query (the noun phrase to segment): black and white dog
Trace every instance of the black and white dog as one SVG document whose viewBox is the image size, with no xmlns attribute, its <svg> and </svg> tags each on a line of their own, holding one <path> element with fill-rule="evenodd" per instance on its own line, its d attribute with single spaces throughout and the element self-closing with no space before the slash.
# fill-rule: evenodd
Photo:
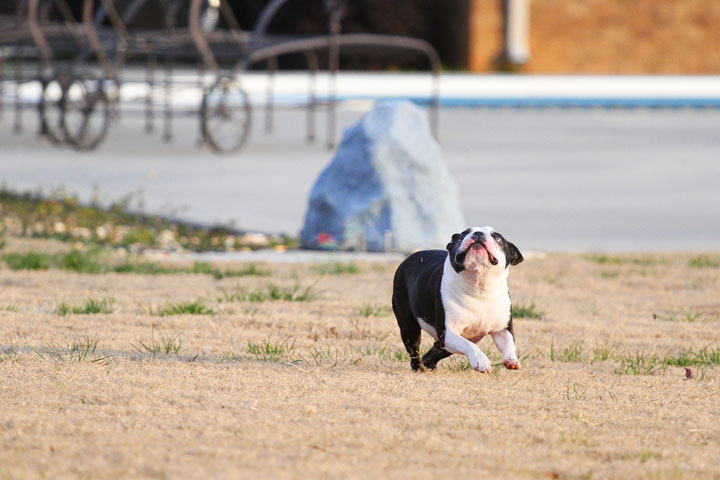
<svg viewBox="0 0 720 480">
<path fill-rule="evenodd" d="M 473 227 L 453 236 L 446 250 L 427 250 L 414 253 L 401 263 L 394 276 L 392 304 L 404 344 L 409 354 L 412 370 L 434 369 L 438 361 L 455 353 L 466 354 L 473 369 L 482 372 L 491 372 L 492 366 L 488 356 L 475 344 L 488 333 L 501 353 L 503 364 L 509 369 L 520 369 L 520 363 L 516 355 L 512 322 L 511 302 L 507 282 L 509 267 L 524 261 L 519 249 L 491 227 Z M 435 344 L 421 359 L 419 353 L 422 329 L 435 338 Z"/>
</svg>

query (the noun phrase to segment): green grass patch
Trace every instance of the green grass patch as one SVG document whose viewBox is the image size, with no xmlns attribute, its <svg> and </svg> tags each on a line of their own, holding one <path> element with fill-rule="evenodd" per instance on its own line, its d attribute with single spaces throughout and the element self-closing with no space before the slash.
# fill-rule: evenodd
<svg viewBox="0 0 720 480">
<path fill-rule="evenodd" d="M 137 262 L 127 261 L 118 265 L 113 265 L 107 262 L 98 261 L 99 249 L 88 251 L 73 250 L 67 253 L 51 254 L 33 251 L 24 253 L 8 253 L 1 257 L 12 270 L 41 270 L 56 269 L 76 272 L 80 273 L 101 274 L 109 272 L 122 273 L 129 273 L 141 275 L 201 274 L 207 274 L 219 279 L 230 277 L 261 276 L 270 276 L 271 272 L 251 264 L 241 268 L 233 268 L 221 269 L 211 264 L 204 262 L 196 262 L 190 267 L 180 267 L 151 262 Z"/>
<path fill-rule="evenodd" d="M 522 304 L 512 304 L 512 314 L 513 318 L 542 318 L 546 313 L 537 308 L 534 302 L 526 305 Z"/>
<path fill-rule="evenodd" d="M 192 267 L 180 267 L 152 262 L 127 262 L 113 267 L 113 271 L 117 273 L 129 273 L 141 275 L 163 275 L 186 274 L 209 274 L 215 276 L 220 276 L 220 272 L 209 264 L 200 262 L 195 263 Z"/>
<path fill-rule="evenodd" d="M 697 351 L 685 350 L 673 355 L 669 355 L 662 359 L 663 364 L 669 366 L 687 367 L 690 366 L 720 366 L 720 348 L 711 348 L 709 345 Z"/>
<path fill-rule="evenodd" d="M 222 274 L 220 270 L 215 267 L 211 264 L 204 262 L 197 262 L 189 269 L 177 269 L 174 273 L 186 273 L 205 274 L 210 275 L 216 278 L 222 278 Z"/>
<path fill-rule="evenodd" d="M 111 297 L 107 297 L 102 299 L 94 299 L 90 298 L 86 300 L 84 304 L 79 306 L 73 306 L 63 302 L 57 309 L 57 314 L 61 316 L 65 316 L 69 314 L 111 314 L 114 310 L 114 304 L 115 300 Z"/>
<path fill-rule="evenodd" d="M 310 302 L 317 298 L 318 294 L 312 286 L 303 286 L 299 284 L 289 287 L 283 287 L 273 284 L 253 290 L 244 288 L 237 288 L 231 291 L 227 290 L 221 290 L 222 295 L 218 297 L 218 302 L 254 302 L 256 303 L 270 301 Z"/>
<path fill-rule="evenodd" d="M 616 343 L 610 343 L 606 340 L 601 344 L 595 345 L 592 350 L 593 354 L 593 358 L 592 362 L 606 361 L 610 359 L 615 355 L 617 351 L 617 347 Z"/>
<path fill-rule="evenodd" d="M 57 258 L 58 266 L 60 269 L 82 273 L 98 274 L 107 272 L 110 269 L 106 266 L 95 261 L 95 254 L 77 250 L 73 250 L 68 253 L 59 255 Z"/>
<path fill-rule="evenodd" d="M 599 253 L 595 253 L 582 256 L 584 259 L 602 265 L 620 265 L 627 264 L 648 266 L 662 264 L 666 263 L 665 260 L 659 258 L 647 256 L 629 256 L 611 255 Z"/>
<path fill-rule="evenodd" d="M 566 386 L 565 398 L 569 400 L 584 400 L 586 395 L 587 389 L 575 383 L 570 384 L 569 382 Z"/>
<path fill-rule="evenodd" d="M 288 337 L 278 343 L 273 342 L 271 337 L 269 336 L 262 342 L 257 344 L 250 341 L 248 343 L 248 352 L 259 360 L 271 362 L 278 362 L 294 352 L 295 345 L 295 341 Z"/>
<path fill-rule="evenodd" d="M 94 353 L 99 342 L 100 338 L 96 336 L 91 337 L 87 336 L 79 337 L 70 344 L 68 350 L 73 358 L 77 361 L 85 361 L 90 353 Z"/>
<path fill-rule="evenodd" d="M 54 262 L 54 256 L 48 254 L 37 252 L 29 252 L 25 253 L 9 253 L 2 256 L 3 259 L 10 269 L 15 270 L 46 270 L 50 269 Z"/>
<path fill-rule="evenodd" d="M 113 271 L 117 273 L 131 273 L 141 275 L 164 275 L 176 273 L 176 269 L 161 264 L 150 262 L 127 262 L 113 267 Z"/>
<path fill-rule="evenodd" d="M 648 461 L 653 459 L 658 460 L 662 460 L 662 454 L 653 451 L 643 450 L 644 451 L 634 452 L 636 451 L 623 453 L 620 458 L 626 461 L 632 461 L 637 460 L 642 464 Z"/>
<path fill-rule="evenodd" d="M 393 353 L 393 358 L 392 356 L 393 361 L 403 363 L 409 362 L 410 360 L 410 355 L 404 350 L 395 350 Z"/>
<path fill-rule="evenodd" d="M 444 370 L 445 369 L 455 372 L 464 372 L 472 370 L 472 368 L 469 362 L 466 357 L 460 355 L 458 356 L 452 356 L 446 361 L 440 364 Z"/>
<path fill-rule="evenodd" d="M 653 318 L 656 319 L 673 322 L 684 322 L 691 323 L 712 321 L 718 318 L 715 316 L 709 315 L 699 310 L 691 308 L 682 308 L 681 310 L 667 315 L 661 315 L 653 313 Z"/>
<path fill-rule="evenodd" d="M 273 273 L 271 271 L 266 269 L 262 269 L 258 267 L 254 264 L 249 265 L 239 269 L 226 269 L 221 271 L 221 278 L 230 278 L 250 276 L 269 276 Z"/>
<path fill-rule="evenodd" d="M 23 253 L 9 253 L 1 256 L 11 270 L 40 270 L 57 269 L 77 272 L 80 273 L 91 273 L 95 274 L 108 272 L 109 268 L 95 261 L 95 254 L 74 249 L 67 253 L 50 254 L 32 251 Z"/>
<path fill-rule="evenodd" d="M 197 301 L 189 302 L 173 303 L 166 305 L 154 313 L 160 316 L 189 315 L 211 315 L 215 313 L 215 311 L 200 300 L 195 300 Z"/>
<path fill-rule="evenodd" d="M 565 363 L 576 362 L 582 362 L 583 345 L 583 341 L 578 341 L 572 342 L 567 346 L 561 349 L 555 348 L 554 339 L 551 343 L 549 357 L 551 361 L 556 361 Z"/>
<path fill-rule="evenodd" d="M 313 347 L 310 352 L 310 357 L 313 361 L 315 366 L 319 367 L 327 363 L 331 363 L 331 367 L 337 366 L 339 353 L 338 348 L 328 346 L 323 348 Z M 305 362 L 309 364 L 308 360 Z"/>
<path fill-rule="evenodd" d="M 667 368 L 661 358 L 656 354 L 637 352 L 635 353 L 626 353 L 618 356 L 619 366 L 615 369 L 615 373 L 621 375 L 652 375 Z"/>
<path fill-rule="evenodd" d="M 389 313 L 389 309 L 383 306 L 379 306 L 373 303 L 365 302 L 361 306 L 357 308 L 356 312 L 358 316 L 365 317 L 378 317 L 383 316 Z"/>
<path fill-rule="evenodd" d="M 67 347 L 63 348 L 52 347 L 52 355 L 61 360 L 66 360 L 76 362 L 82 362 L 89 361 L 92 363 L 105 364 L 110 355 L 100 356 L 94 356 L 101 337 L 94 335 L 92 336 L 80 336 L 71 341 Z M 44 355 L 37 353 L 41 356 Z"/>
<path fill-rule="evenodd" d="M 167 336 L 161 335 L 159 339 L 156 339 L 155 330 L 153 327 L 150 342 L 147 343 L 139 340 L 134 344 L 132 346 L 141 353 L 149 353 L 153 356 L 160 354 L 170 355 L 171 354 L 178 356 L 182 347 L 182 339 L 179 334 L 175 336 Z"/>
<path fill-rule="evenodd" d="M 699 311 L 692 309 L 682 309 L 679 313 L 677 318 L 681 321 L 692 323 L 700 321 L 703 319 L 703 313 Z"/>
<path fill-rule="evenodd" d="M 701 255 L 697 255 L 690 258 L 688 262 L 688 265 L 693 268 L 716 268 L 720 266 L 720 256 Z"/>
<path fill-rule="evenodd" d="M 199 273 L 212 275 L 215 279 L 243 277 L 248 276 L 270 276 L 271 272 L 268 270 L 258 268 L 256 265 L 252 264 L 239 269 L 234 269 L 230 268 L 226 269 L 220 269 L 208 263 L 202 262 L 196 262 L 188 272 L 189 273 Z"/>
<path fill-rule="evenodd" d="M 616 256 L 612 256 L 604 254 L 589 254 L 583 256 L 584 259 L 589 261 L 603 265 L 609 264 L 613 264 L 617 265 L 622 264 L 627 262 L 623 258 Z"/>
<path fill-rule="evenodd" d="M 346 263 L 334 262 L 330 263 L 314 264 L 310 267 L 312 272 L 319 275 L 349 275 L 358 274 L 360 271 L 359 267 L 354 262 Z"/>
<path fill-rule="evenodd" d="M 354 351 L 361 356 L 352 363 L 359 364 L 364 357 L 375 357 L 385 361 L 404 362 L 410 362 L 409 354 L 404 349 L 402 350 L 386 345 L 381 346 L 365 344 Z M 422 351 L 420 355 L 422 355 L 427 352 Z"/>
</svg>

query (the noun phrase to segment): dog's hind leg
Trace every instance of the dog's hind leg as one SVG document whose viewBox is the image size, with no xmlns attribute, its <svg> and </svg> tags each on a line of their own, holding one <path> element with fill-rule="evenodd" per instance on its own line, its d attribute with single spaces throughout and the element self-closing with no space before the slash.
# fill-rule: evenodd
<svg viewBox="0 0 720 480">
<path fill-rule="evenodd" d="M 402 341 L 410 357 L 411 367 L 413 371 L 423 371 L 424 367 L 421 360 L 419 351 L 421 340 L 421 328 L 418 322 L 412 315 L 408 306 L 399 307 L 397 298 L 393 295 L 393 308 L 400 330 Z"/>
<path fill-rule="evenodd" d="M 423 356 L 422 361 L 423 365 L 428 369 L 435 369 L 438 362 L 443 359 L 453 354 L 445 350 L 439 341 L 436 341 L 432 348 Z"/>
</svg>

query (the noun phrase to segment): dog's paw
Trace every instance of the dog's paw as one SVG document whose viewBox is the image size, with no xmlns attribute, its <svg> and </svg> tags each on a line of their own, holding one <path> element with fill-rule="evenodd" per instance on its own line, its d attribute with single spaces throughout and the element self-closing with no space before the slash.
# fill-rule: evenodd
<svg viewBox="0 0 720 480">
<path fill-rule="evenodd" d="M 482 373 L 491 373 L 493 368 L 490 360 L 484 353 L 480 352 L 481 354 L 476 357 L 475 362 L 471 362 L 471 365 L 475 371 Z"/>
<path fill-rule="evenodd" d="M 512 370 L 519 370 L 521 367 L 520 363 L 518 359 L 513 357 L 508 359 L 503 360 L 503 363 L 506 368 Z"/>
</svg>

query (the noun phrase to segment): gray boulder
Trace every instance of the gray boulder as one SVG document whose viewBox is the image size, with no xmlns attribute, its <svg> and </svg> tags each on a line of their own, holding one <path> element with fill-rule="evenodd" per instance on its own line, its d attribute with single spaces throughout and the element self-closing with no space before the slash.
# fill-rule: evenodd
<svg viewBox="0 0 720 480">
<path fill-rule="evenodd" d="M 359 122 L 346 130 L 335 157 L 320 175 L 312 189 L 300 240 L 302 248 L 383 251 L 389 250 L 406 252 L 422 248 L 444 248 L 453 232 L 466 228 L 459 202 L 457 185 L 451 177 L 442 157 L 440 146 L 431 134 L 425 111 L 409 101 L 377 101 L 372 110 L 363 116 Z"/>
</svg>

